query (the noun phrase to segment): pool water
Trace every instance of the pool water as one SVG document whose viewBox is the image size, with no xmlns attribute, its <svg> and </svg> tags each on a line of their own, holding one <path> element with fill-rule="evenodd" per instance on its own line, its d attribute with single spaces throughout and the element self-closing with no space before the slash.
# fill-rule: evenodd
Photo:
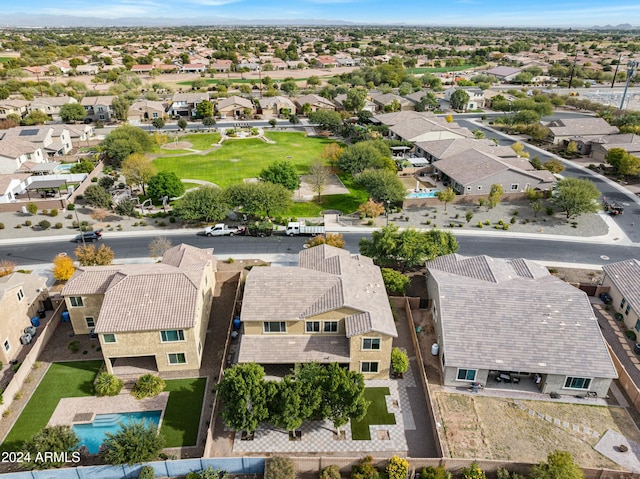
<svg viewBox="0 0 640 479">
<path fill-rule="evenodd" d="M 67 164 L 62 164 L 58 165 L 55 169 L 56 172 L 64 173 L 65 172 L 70 172 L 70 171 L 76 163 L 65 163 Z"/>
<path fill-rule="evenodd" d="M 407 198 L 434 198 L 438 194 L 440 190 L 430 190 L 432 191 L 422 192 L 413 192 L 407 195 Z"/>
<path fill-rule="evenodd" d="M 120 429 L 120 424 L 126 424 L 131 421 L 139 421 L 143 420 L 158 427 L 161 416 L 161 410 L 153 411 L 107 414 L 97 414 L 94 418 L 93 423 L 77 424 L 73 426 L 73 430 L 77 435 L 80 441 L 79 446 L 86 446 L 90 454 L 97 454 L 102 444 L 106 438 L 106 433 L 117 433 Z"/>
</svg>

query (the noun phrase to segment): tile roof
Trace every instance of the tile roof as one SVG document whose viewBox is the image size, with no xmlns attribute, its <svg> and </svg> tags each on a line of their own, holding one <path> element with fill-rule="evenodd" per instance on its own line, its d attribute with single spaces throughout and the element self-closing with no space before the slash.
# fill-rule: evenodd
<svg viewBox="0 0 640 479">
<path fill-rule="evenodd" d="M 634 310 L 640 314 L 640 262 L 636 258 L 615 263 L 604 265 L 603 270 Z"/>
<path fill-rule="evenodd" d="M 297 98 L 295 102 L 299 105 L 303 105 L 307 103 L 311 105 L 321 105 L 325 107 L 331 108 L 335 108 L 334 103 L 330 100 L 315 94 L 310 94 Z"/>
<path fill-rule="evenodd" d="M 471 149 L 493 154 L 500 157 L 514 157 L 516 154 L 513 149 L 507 146 L 496 146 L 494 142 L 490 139 L 460 138 L 447 139 L 428 141 L 416 142 L 416 146 L 438 159 L 444 159 L 464 151 Z"/>
<path fill-rule="evenodd" d="M 386 113 L 374 115 L 374 118 L 384 124 L 391 126 L 395 125 L 395 124 L 407 121 L 414 121 L 418 119 L 431 119 L 429 120 L 439 121 L 439 118 L 434 113 L 430 112 L 402 111 L 398 111 L 400 112 Z"/>
<path fill-rule="evenodd" d="M 425 118 L 416 118 L 416 119 L 399 122 L 390 127 L 389 131 L 409 141 L 422 135 L 431 132 L 440 132 L 445 134 L 444 138 L 451 138 L 451 135 L 455 135 L 456 138 L 474 138 L 473 132 L 465 128 L 461 128 L 457 123 L 444 123 L 440 120 Z"/>
<path fill-rule="evenodd" d="M 436 281 L 443 336 L 441 347 L 445 354 L 447 366 L 496 370 L 522 371 L 583 377 L 615 378 L 617 375 L 589 301 L 585 293 L 546 272 L 543 268 L 528 260 L 503 260 L 484 256 L 472 258 L 456 255 L 449 255 L 426 263 L 429 281 Z"/>
<path fill-rule="evenodd" d="M 116 96 L 110 95 L 103 96 L 86 96 L 82 98 L 80 104 L 83 106 L 111 105 Z"/>
<path fill-rule="evenodd" d="M 22 155 L 34 153 L 39 147 L 39 146 L 31 142 L 14 137 L 15 138 L 8 138 L 0 140 L 0 157 L 16 159 L 22 156 Z"/>
<path fill-rule="evenodd" d="M 205 250 L 182 244 L 172 248 L 166 252 L 161 263 L 149 264 L 99 266 L 78 268 L 61 292 L 63 296 L 77 296 L 95 294 L 103 294 L 104 298 L 95 329 L 96 333 L 109 332 L 145 331 L 176 328 L 189 328 L 194 326 L 199 289 L 206 265 L 210 262 L 215 270 L 216 260 L 212 249 Z"/>
<path fill-rule="evenodd" d="M 251 362 L 262 364 L 286 364 L 308 362 L 329 363 L 333 362 L 346 363 L 350 362 L 349 351 L 349 340 L 345 337 L 334 335 L 289 335 L 285 334 L 261 335 L 248 335 L 244 334 L 241 340 L 238 362 L 242 363 Z"/>
<path fill-rule="evenodd" d="M 267 268 L 253 268 L 246 279 L 241 316 L 241 321 L 284 321 L 299 320 L 341 308 L 353 311 L 353 318 L 345 321 L 348 331 L 347 336 L 361 332 L 375 331 L 395 337 L 397 333 L 380 271 L 369 258 L 362 256 L 353 256 L 346 250 L 325 245 L 321 245 L 301 251 L 299 255 L 299 267 Z"/>
<path fill-rule="evenodd" d="M 222 109 L 230 107 L 240 106 L 240 107 L 252 109 L 253 105 L 252 101 L 242 97 L 236 96 L 231 96 L 231 97 L 220 99 L 218 100 L 217 107 L 218 109 Z"/>
<path fill-rule="evenodd" d="M 560 119 L 552 121 L 547 125 L 554 136 L 573 136 L 596 135 L 614 135 L 620 133 L 618 128 L 610 125 L 602 118 L 590 117 L 592 118 L 582 118 Z"/>
</svg>

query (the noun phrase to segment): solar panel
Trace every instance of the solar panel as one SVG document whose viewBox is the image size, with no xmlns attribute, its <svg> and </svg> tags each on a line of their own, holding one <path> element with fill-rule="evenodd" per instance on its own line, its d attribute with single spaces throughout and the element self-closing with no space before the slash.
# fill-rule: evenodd
<svg viewBox="0 0 640 479">
<path fill-rule="evenodd" d="M 36 129 L 29 129 L 27 130 L 22 130 L 19 134 L 19 136 L 33 136 L 38 134 L 40 130 Z"/>
</svg>

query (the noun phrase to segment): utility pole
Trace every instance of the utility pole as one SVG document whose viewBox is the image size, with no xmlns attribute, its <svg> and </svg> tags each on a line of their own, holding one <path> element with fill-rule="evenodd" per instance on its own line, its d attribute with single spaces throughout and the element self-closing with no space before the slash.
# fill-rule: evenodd
<svg viewBox="0 0 640 479">
<path fill-rule="evenodd" d="M 619 54 L 618 62 L 616 65 L 616 66 L 612 81 L 611 88 L 614 88 L 614 86 L 616 78 L 619 68 L 622 55 L 622 53 Z"/>
<path fill-rule="evenodd" d="M 569 89 L 571 89 L 572 85 L 572 81 L 574 76 L 575 68 L 578 56 L 578 46 L 576 43 L 576 50 L 574 59 L 571 70 L 569 81 Z"/>
<path fill-rule="evenodd" d="M 635 71 L 639 64 L 637 61 L 631 61 L 627 62 L 627 76 L 624 90 L 619 110 L 623 110 L 627 92 L 629 84 L 631 79 L 635 73 Z"/>
</svg>

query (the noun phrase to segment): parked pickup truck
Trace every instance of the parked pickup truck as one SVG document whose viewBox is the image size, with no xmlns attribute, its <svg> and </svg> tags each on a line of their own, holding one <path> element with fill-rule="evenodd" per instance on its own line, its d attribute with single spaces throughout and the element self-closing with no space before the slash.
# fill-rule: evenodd
<svg viewBox="0 0 640 479">
<path fill-rule="evenodd" d="M 215 225 L 207 227 L 204 232 L 205 235 L 210 237 L 213 236 L 232 236 L 243 233 L 237 227 L 229 226 L 225 224 L 220 223 Z"/>
<path fill-rule="evenodd" d="M 303 223 L 299 222 L 289 222 L 285 231 L 286 235 L 290 236 L 297 235 L 309 235 L 314 236 L 325 233 L 325 226 L 308 226 Z"/>
</svg>

